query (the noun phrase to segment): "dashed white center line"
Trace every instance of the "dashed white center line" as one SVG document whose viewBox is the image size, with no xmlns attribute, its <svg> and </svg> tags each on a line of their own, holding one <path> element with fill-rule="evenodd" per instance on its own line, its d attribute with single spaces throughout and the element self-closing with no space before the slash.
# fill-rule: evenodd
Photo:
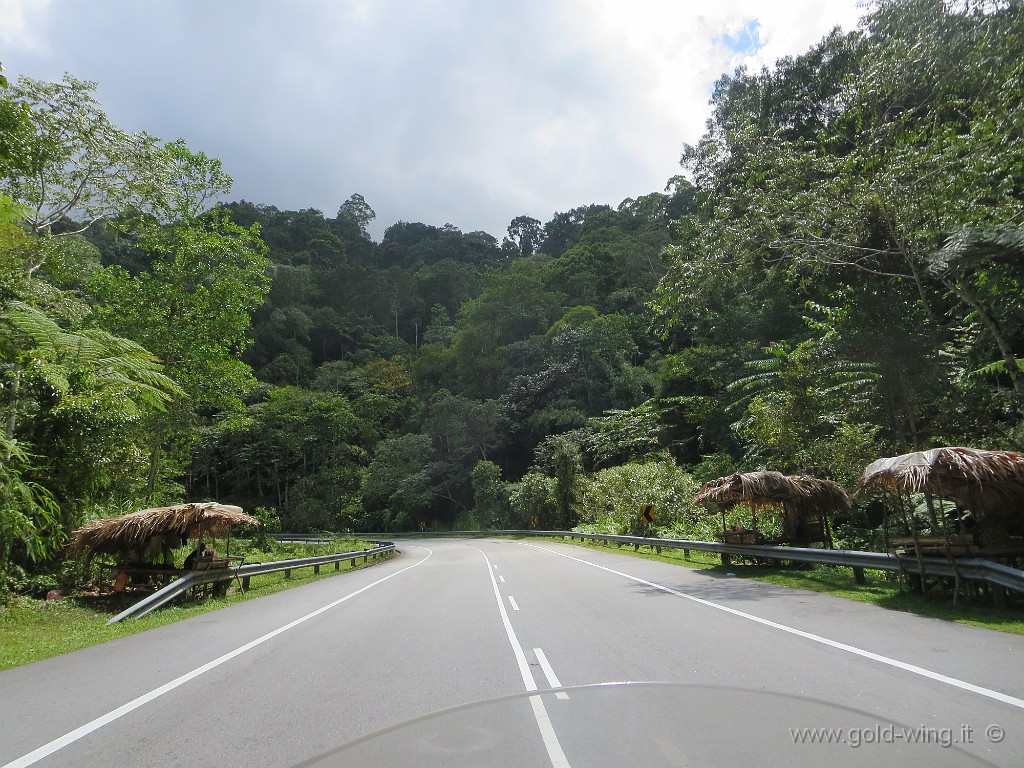
<svg viewBox="0 0 1024 768">
<path fill-rule="evenodd" d="M 505 583 L 505 579 L 504 577 L 499 575 L 498 578 L 499 582 L 501 583 Z"/>
<path fill-rule="evenodd" d="M 534 716 L 547 751 L 552 768 L 571 768 L 562 749 L 543 702 L 540 696 L 531 696 L 530 701 Z M 504 628 L 518 664 L 526 690 L 530 692 L 538 691 L 537 685 L 522 647 L 517 638 L 506 611 L 496 581 L 491 572 L 491 582 Z M 474 547 L 484 558 L 490 566 L 490 561 L 486 554 L 478 548 Z"/>
<path fill-rule="evenodd" d="M 513 596 L 508 596 L 508 599 L 511 606 L 514 611 L 519 611 L 520 609 Z"/>
<path fill-rule="evenodd" d="M 534 648 L 533 650 L 539 664 L 551 688 L 558 688 L 563 687 L 542 649 L 538 648 Z M 563 699 L 569 699 L 568 693 L 562 691 L 555 694 L 556 698 Z"/>
</svg>

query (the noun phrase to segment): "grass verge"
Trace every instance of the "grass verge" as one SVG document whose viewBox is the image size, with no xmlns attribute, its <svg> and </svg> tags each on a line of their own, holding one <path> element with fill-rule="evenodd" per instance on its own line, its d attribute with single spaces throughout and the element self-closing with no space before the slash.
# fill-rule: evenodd
<svg viewBox="0 0 1024 768">
<path fill-rule="evenodd" d="M 954 606 L 949 595 L 923 596 L 901 588 L 893 573 L 866 571 L 868 584 L 856 585 L 851 569 L 817 565 L 807 569 L 738 564 L 723 567 L 718 554 L 692 551 L 685 557 L 683 550 L 664 549 L 661 554 L 645 549 L 635 552 L 631 546 L 615 547 L 588 541 L 583 542 L 554 538 L 550 540 L 585 548 L 598 549 L 721 574 L 733 573 L 738 578 L 756 580 L 789 587 L 824 593 L 843 598 L 872 604 L 885 608 L 1000 631 L 1024 635 L 1024 612 L 1019 608 L 1000 608 L 974 602 Z"/>
<path fill-rule="evenodd" d="M 251 577 L 250 586 L 243 594 L 234 582 L 224 598 L 209 598 L 201 601 L 178 603 L 162 608 L 141 619 L 128 619 L 106 627 L 108 619 L 144 596 L 140 594 L 116 597 L 72 597 L 55 601 L 47 601 L 12 595 L 6 604 L 0 604 L 0 670 L 6 669 L 63 654 L 120 637 L 131 635 L 234 604 L 369 566 L 378 561 L 371 560 L 365 565 L 359 560 L 354 568 L 349 560 L 343 560 L 338 571 L 329 565 L 322 566 L 318 575 L 309 567 L 294 570 L 290 579 L 279 573 Z M 302 557 L 328 553 L 288 547 L 284 552 L 288 557 Z M 365 547 L 364 543 L 356 542 L 353 549 Z"/>
</svg>

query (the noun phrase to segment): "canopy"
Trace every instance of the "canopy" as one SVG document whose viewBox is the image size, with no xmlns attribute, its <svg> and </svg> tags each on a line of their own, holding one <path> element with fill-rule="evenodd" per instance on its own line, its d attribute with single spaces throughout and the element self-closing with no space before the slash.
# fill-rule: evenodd
<svg viewBox="0 0 1024 768">
<path fill-rule="evenodd" d="M 182 539 L 224 534 L 235 524 L 248 524 L 259 525 L 259 521 L 243 512 L 241 507 L 209 502 L 197 502 L 168 507 L 146 509 L 120 517 L 97 520 L 78 529 L 72 533 L 69 549 L 73 556 L 87 555 L 89 559 L 99 553 L 122 553 L 143 549 L 153 536 L 175 535 Z"/>
<path fill-rule="evenodd" d="M 883 488 L 912 493 L 925 493 L 957 502 L 961 507 L 972 512 L 978 522 L 988 527 L 999 527 L 1010 533 L 1024 533 L 1024 454 L 1006 451 L 993 451 L 959 447 L 943 447 L 878 460 L 867 466 L 859 482 L 864 489 Z"/>
<path fill-rule="evenodd" d="M 849 510 L 852 505 L 850 497 L 842 487 L 833 481 L 804 476 L 788 476 L 776 471 L 758 471 L 746 473 L 736 473 L 705 483 L 694 497 L 694 502 L 726 505 L 743 502 L 755 509 L 765 506 L 781 505 L 800 515 L 811 514 L 817 515 Z"/>
</svg>

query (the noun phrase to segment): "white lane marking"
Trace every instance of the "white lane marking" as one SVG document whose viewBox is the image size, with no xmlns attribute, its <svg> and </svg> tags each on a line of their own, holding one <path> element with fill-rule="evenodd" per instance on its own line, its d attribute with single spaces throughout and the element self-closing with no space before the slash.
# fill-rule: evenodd
<svg viewBox="0 0 1024 768">
<path fill-rule="evenodd" d="M 554 729 L 540 696 L 531 696 L 530 700 L 533 712 L 551 761 L 553 768 L 571 768 L 558 740 Z"/>
<path fill-rule="evenodd" d="M 666 587 L 653 582 L 553 550 L 540 546 L 524 543 L 524 546 L 535 548 L 594 567 L 697 603 L 837 649 L 894 667 L 992 699 L 1005 703 L 1024 710 L 1024 700 L 904 662 L 766 619 Z"/>
<path fill-rule="evenodd" d="M 500 583 L 505 583 L 505 579 L 504 576 L 499 576 L 498 579 Z"/>
<path fill-rule="evenodd" d="M 510 595 L 508 598 L 509 602 L 512 607 L 514 611 L 519 611 L 520 609 L 514 598 Z"/>
<path fill-rule="evenodd" d="M 477 547 L 473 547 L 483 556 L 488 566 L 493 590 L 507 637 L 515 655 L 526 690 L 530 692 L 538 690 L 523 649 L 513 629 L 493 573 L 493 568 L 487 555 Z M 531 696 L 530 700 L 534 715 L 553 768 L 570 768 L 569 764 L 548 716 L 542 700 L 539 696 Z"/>
<path fill-rule="evenodd" d="M 533 650 L 538 662 L 548 681 L 549 687 L 554 688 L 559 688 L 563 687 L 542 649 L 538 648 L 534 648 Z M 561 691 L 555 694 L 556 698 L 563 699 L 569 699 L 568 693 Z"/>
<path fill-rule="evenodd" d="M 422 547 L 429 552 L 425 558 L 390 575 L 382 578 L 262 636 L 199 667 L 147 693 L 142 695 L 13 761 L 0 768 L 25 768 L 103 727 L 112 722 L 232 659 L 378 585 L 426 562 L 433 553 L 429 548 Z"/>
</svg>

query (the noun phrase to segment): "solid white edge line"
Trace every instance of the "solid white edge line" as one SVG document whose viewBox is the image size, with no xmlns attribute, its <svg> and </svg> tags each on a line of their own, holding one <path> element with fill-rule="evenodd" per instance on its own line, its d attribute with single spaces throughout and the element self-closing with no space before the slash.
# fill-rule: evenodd
<svg viewBox="0 0 1024 768">
<path fill-rule="evenodd" d="M 142 706 L 261 644 L 378 585 L 426 562 L 434 552 L 428 548 L 423 547 L 429 554 L 421 560 L 343 597 L 260 637 L 201 666 L 149 692 L 144 694 L 15 760 L 8 763 L 0 768 L 25 768 L 101 728 Z"/>
<path fill-rule="evenodd" d="M 508 598 L 509 602 L 512 607 L 514 611 L 519 611 L 520 609 L 518 605 L 513 596 L 509 595 Z"/>
<path fill-rule="evenodd" d="M 563 687 L 542 649 L 534 647 L 533 651 L 544 673 L 550 688 L 559 688 Z M 565 700 L 569 699 L 568 693 L 561 691 L 555 694 L 556 698 Z"/>
<path fill-rule="evenodd" d="M 663 586 L 632 575 L 541 546 L 523 543 L 523 545 L 544 551 L 591 566 L 694 602 L 840 650 L 885 664 L 1019 708 L 1024 709 L 1024 700 L 904 662 L 766 619 Z"/>
<path fill-rule="evenodd" d="M 496 566 L 492 566 L 488 557 L 480 548 L 473 547 L 482 555 L 488 566 L 488 571 L 496 601 L 508 639 L 515 655 L 526 690 L 532 692 L 538 689 L 524 651 L 513 629 L 494 575 Z M 531 696 L 530 700 L 533 713 L 550 759 L 553 768 L 570 768 L 570 765 L 562 749 L 540 696 Z"/>
</svg>

